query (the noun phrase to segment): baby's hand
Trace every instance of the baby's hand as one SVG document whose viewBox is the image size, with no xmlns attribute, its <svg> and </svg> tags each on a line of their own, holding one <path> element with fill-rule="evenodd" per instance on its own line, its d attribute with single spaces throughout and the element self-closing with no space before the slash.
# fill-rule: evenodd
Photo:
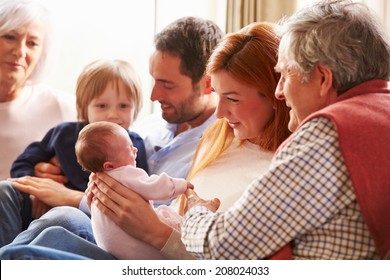
<svg viewBox="0 0 390 280">
<path fill-rule="evenodd" d="M 194 185 L 189 182 L 187 182 L 187 189 L 192 189 L 193 190 L 194 189 Z"/>
</svg>

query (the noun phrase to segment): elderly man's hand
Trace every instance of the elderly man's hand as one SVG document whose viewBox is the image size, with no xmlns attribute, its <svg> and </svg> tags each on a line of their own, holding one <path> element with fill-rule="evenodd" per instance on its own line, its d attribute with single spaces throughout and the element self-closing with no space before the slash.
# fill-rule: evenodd
<svg viewBox="0 0 390 280">
<path fill-rule="evenodd" d="M 215 212 L 216 212 L 220 205 L 220 200 L 217 198 L 215 198 L 211 200 L 204 200 L 199 197 L 192 189 L 187 189 L 186 193 L 185 194 L 187 198 L 187 208 L 185 212 L 189 209 L 195 206 L 200 205 L 198 206 L 203 206 L 209 209 L 210 211 Z"/>
</svg>

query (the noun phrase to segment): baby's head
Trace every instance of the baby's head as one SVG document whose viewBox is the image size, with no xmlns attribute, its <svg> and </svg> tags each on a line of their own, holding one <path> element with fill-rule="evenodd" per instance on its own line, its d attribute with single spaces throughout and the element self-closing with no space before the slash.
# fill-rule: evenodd
<svg viewBox="0 0 390 280">
<path fill-rule="evenodd" d="M 76 105 L 79 120 L 87 123 L 91 123 L 95 121 L 111 121 L 119 124 L 127 130 L 131 124 L 137 117 L 142 107 L 143 100 L 141 83 L 138 75 L 130 63 L 122 60 L 109 60 L 101 59 L 88 64 L 82 71 L 77 81 L 76 92 Z M 116 117 L 109 114 L 110 108 L 117 108 Z"/>
<path fill-rule="evenodd" d="M 78 163 L 82 166 L 83 169 L 92 172 L 99 172 L 108 171 L 121 166 L 128 165 L 136 166 L 137 148 L 134 147 L 127 131 L 116 123 L 102 121 L 100 122 L 95 122 L 87 125 L 80 131 L 78 139 L 76 143 L 75 149 Z"/>
</svg>

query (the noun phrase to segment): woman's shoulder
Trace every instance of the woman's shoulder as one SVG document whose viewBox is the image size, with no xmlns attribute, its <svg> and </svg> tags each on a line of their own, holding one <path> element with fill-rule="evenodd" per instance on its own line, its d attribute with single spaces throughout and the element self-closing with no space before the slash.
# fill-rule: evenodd
<svg viewBox="0 0 390 280">
<path fill-rule="evenodd" d="M 37 97 L 44 97 L 60 99 L 65 98 L 73 99 L 76 97 L 75 96 L 62 90 L 53 87 L 46 84 L 40 83 L 41 84 L 28 85 L 24 88 L 23 92 L 26 94 L 30 94 Z"/>
<path fill-rule="evenodd" d="M 28 106 L 34 106 L 37 104 L 44 105 L 43 107 L 48 113 L 56 111 L 61 114 L 61 119 L 68 121 L 77 121 L 76 103 L 76 99 L 75 95 L 66 92 L 52 87 L 45 84 L 35 84 L 37 85 L 27 86 L 26 87 L 23 92 L 24 98 L 30 105 Z"/>
<path fill-rule="evenodd" d="M 66 107 L 75 107 L 76 100 L 75 95 L 66 92 L 52 87 L 44 84 L 38 84 L 34 85 L 26 86 L 22 92 L 21 98 L 31 104 L 35 104 L 37 103 L 61 107 L 59 108 Z"/>
</svg>

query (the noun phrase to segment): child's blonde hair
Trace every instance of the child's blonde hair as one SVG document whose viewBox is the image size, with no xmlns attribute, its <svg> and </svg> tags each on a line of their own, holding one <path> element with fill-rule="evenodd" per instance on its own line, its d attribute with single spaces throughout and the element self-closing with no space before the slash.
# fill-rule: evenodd
<svg viewBox="0 0 390 280">
<path fill-rule="evenodd" d="M 137 73 L 129 62 L 122 60 L 109 60 L 99 59 L 85 66 L 77 81 L 76 94 L 76 104 L 79 121 L 89 122 L 87 109 L 90 102 L 96 97 L 100 96 L 110 82 L 115 82 L 118 87 L 118 82 L 122 80 L 129 93 L 128 99 L 133 102 L 134 110 L 134 120 L 137 118 L 138 114 L 142 107 L 143 100 L 141 82 Z"/>
</svg>

